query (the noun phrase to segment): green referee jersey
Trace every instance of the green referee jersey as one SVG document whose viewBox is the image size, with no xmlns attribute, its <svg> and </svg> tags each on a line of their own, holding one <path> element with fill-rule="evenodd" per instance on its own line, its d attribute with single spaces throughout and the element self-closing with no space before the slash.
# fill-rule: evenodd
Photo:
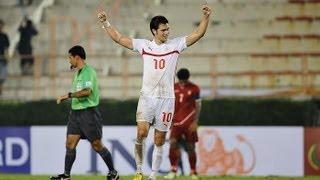
<svg viewBox="0 0 320 180">
<path fill-rule="evenodd" d="M 89 96 L 85 97 L 77 98 L 72 98 L 72 103 L 71 107 L 73 110 L 77 110 L 84 109 L 90 107 L 94 107 L 98 105 L 99 103 L 99 91 L 97 77 L 95 70 L 90 66 L 86 64 L 82 69 L 77 72 L 73 80 L 72 85 L 72 92 L 76 92 L 87 88 L 90 88 L 92 92 Z"/>
</svg>

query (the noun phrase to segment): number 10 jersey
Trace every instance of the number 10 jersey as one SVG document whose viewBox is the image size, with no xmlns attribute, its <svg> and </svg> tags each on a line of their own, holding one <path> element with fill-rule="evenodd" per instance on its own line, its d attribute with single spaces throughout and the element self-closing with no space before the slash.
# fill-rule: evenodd
<svg viewBox="0 0 320 180">
<path fill-rule="evenodd" d="M 151 41 L 144 39 L 133 39 L 133 50 L 138 52 L 142 55 L 143 61 L 143 78 L 141 91 L 141 95 L 150 97 L 171 98 L 175 98 L 174 91 L 174 81 L 176 69 L 177 65 L 178 57 L 183 50 L 187 47 L 186 42 L 186 37 L 180 37 L 171 40 L 167 40 L 164 44 L 157 45 L 155 41 Z"/>
</svg>

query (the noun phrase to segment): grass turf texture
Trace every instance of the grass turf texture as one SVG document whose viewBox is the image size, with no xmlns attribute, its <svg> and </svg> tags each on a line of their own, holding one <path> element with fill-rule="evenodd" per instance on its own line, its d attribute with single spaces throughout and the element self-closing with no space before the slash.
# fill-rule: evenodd
<svg viewBox="0 0 320 180">
<path fill-rule="evenodd" d="M 286 177 L 270 176 L 262 177 L 242 176 L 226 176 L 220 177 L 222 176 L 199 176 L 200 178 L 198 179 L 203 180 L 319 180 L 320 176 L 297 177 Z M 0 174 L 0 180 L 49 180 L 49 175 L 43 176 L 22 175 Z M 74 175 L 73 177 L 72 175 L 72 180 L 105 180 L 105 176 L 99 175 L 86 176 L 84 175 Z M 122 176 L 121 175 L 120 180 L 132 180 L 134 176 Z M 187 176 L 181 176 L 175 179 L 178 180 L 188 180 L 191 178 Z M 164 180 L 163 176 L 159 176 L 156 180 Z M 143 179 L 147 179 L 146 175 Z"/>
</svg>

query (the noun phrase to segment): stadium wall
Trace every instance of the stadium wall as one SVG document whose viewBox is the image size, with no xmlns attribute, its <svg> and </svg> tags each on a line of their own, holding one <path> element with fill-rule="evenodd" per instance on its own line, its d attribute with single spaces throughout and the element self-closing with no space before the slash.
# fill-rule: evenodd
<svg viewBox="0 0 320 180">
<path fill-rule="evenodd" d="M 255 126 L 241 127 L 207 126 L 199 128 L 199 140 L 197 148 L 198 163 L 197 165 L 199 173 L 203 175 L 229 175 L 262 176 L 274 175 L 285 176 L 305 176 L 306 161 L 304 158 L 305 151 L 304 147 L 306 135 L 303 127 L 259 127 Z M 55 174 L 63 171 L 65 144 L 66 126 L 32 126 L 30 127 L 0 127 L 0 173 Z M 123 174 L 134 174 L 135 167 L 133 150 L 136 131 L 135 126 L 105 126 L 103 130 L 104 136 L 103 142 L 110 150 L 113 156 L 116 168 Z M 72 174 L 106 173 L 106 167 L 98 155 L 91 150 L 90 144 L 86 141 L 81 141 L 77 149 L 77 158 L 73 167 Z M 150 173 L 152 150 L 151 135 L 146 142 L 146 156 L 144 164 L 144 169 L 146 173 Z M 161 169 L 161 173 L 167 173 L 170 169 L 168 157 L 168 142 L 164 144 L 165 149 L 164 159 Z M 186 154 L 182 155 L 183 168 L 178 172 L 186 174 L 190 173 Z M 320 132 L 320 128 L 313 128 L 311 129 Z"/>
</svg>

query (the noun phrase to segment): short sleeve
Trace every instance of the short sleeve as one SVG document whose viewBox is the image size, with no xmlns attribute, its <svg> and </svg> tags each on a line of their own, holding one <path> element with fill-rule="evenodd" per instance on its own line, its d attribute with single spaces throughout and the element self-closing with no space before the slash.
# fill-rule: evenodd
<svg viewBox="0 0 320 180">
<path fill-rule="evenodd" d="M 200 98 L 200 88 L 197 86 L 195 86 L 194 89 L 194 96 L 195 100 L 201 99 Z"/>
<path fill-rule="evenodd" d="M 143 49 L 145 45 L 145 40 L 143 39 L 134 39 L 132 40 L 133 42 L 133 51 L 136 51 L 140 53 L 141 55 L 143 50 Z"/>
<path fill-rule="evenodd" d="M 95 77 L 95 72 L 93 71 L 88 71 L 83 77 L 82 82 L 83 84 L 82 85 L 83 89 L 87 89 L 88 88 L 92 89 L 93 87 L 93 81 Z"/>
<path fill-rule="evenodd" d="M 186 36 L 182 37 L 179 37 L 174 39 L 174 40 L 177 45 L 177 47 L 176 47 L 179 52 L 181 52 L 185 49 L 187 48 L 186 41 Z"/>
</svg>

